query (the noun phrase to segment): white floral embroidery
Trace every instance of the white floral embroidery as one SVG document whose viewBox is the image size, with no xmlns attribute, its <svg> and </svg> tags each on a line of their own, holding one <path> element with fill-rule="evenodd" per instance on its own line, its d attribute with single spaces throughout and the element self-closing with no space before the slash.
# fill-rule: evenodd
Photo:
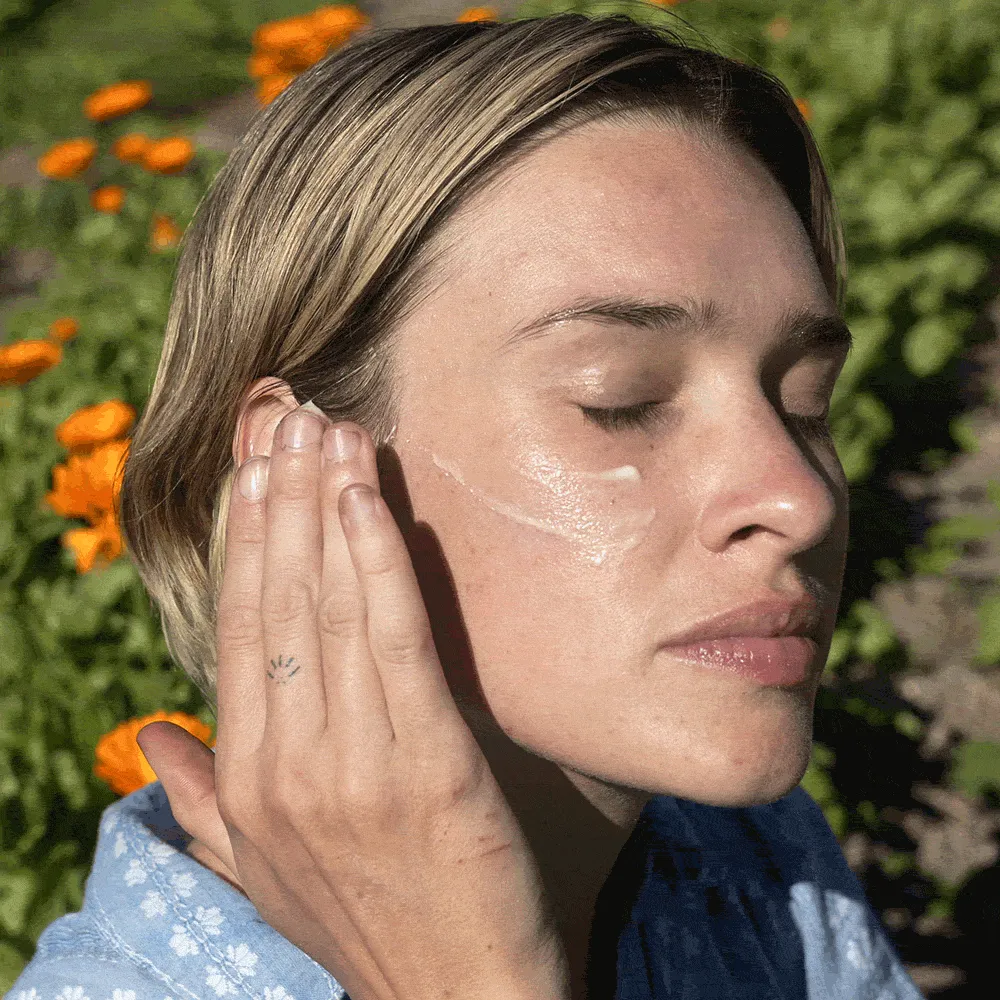
<svg viewBox="0 0 1000 1000">
<path fill-rule="evenodd" d="M 149 889 L 139 906 L 143 911 L 147 919 L 157 916 L 165 915 L 167 907 L 166 902 L 160 893 Z"/>
<path fill-rule="evenodd" d="M 74 987 L 66 986 L 61 993 L 58 994 L 56 1000 L 90 1000 L 85 994 L 83 985 Z"/>
<path fill-rule="evenodd" d="M 101 829 L 105 836 L 109 836 L 117 827 L 119 820 L 118 814 L 113 813 L 106 816 L 102 822 Z"/>
<path fill-rule="evenodd" d="M 209 965 L 206 968 L 207 975 L 206 980 L 206 984 L 216 991 L 216 995 L 221 996 L 237 992 L 236 987 L 228 980 L 217 966 Z"/>
<path fill-rule="evenodd" d="M 189 872 L 183 872 L 174 875 L 171 880 L 173 886 L 178 895 L 186 898 L 190 896 L 193 889 L 197 887 L 197 881 Z"/>
<path fill-rule="evenodd" d="M 184 926 L 179 924 L 172 927 L 173 935 L 168 942 L 170 946 L 178 956 L 182 957 L 188 955 L 198 954 L 199 950 L 199 946 L 190 935 Z"/>
<path fill-rule="evenodd" d="M 128 990 L 114 989 L 111 1000 L 136 1000 L 136 994 L 134 990 Z"/>
<path fill-rule="evenodd" d="M 157 841 L 149 845 L 148 852 L 154 863 L 161 866 L 167 864 L 178 854 L 177 850 L 168 844 L 162 841 Z"/>
<path fill-rule="evenodd" d="M 221 933 L 221 924 L 224 922 L 225 918 L 218 906 L 214 906 L 206 908 L 200 905 L 196 907 L 195 918 L 201 928 L 206 934 L 217 935 Z"/>
<path fill-rule="evenodd" d="M 832 891 L 826 891 L 825 897 L 830 923 L 849 963 L 857 970 L 869 974 L 874 968 L 874 947 L 870 931 L 864 918 L 864 913 L 860 905 L 847 897 Z"/>
<path fill-rule="evenodd" d="M 241 943 L 235 947 L 228 945 L 226 951 L 227 958 L 236 966 L 241 975 L 253 977 L 256 973 L 256 965 L 258 961 L 258 955 L 253 952 L 246 943 Z"/>
<path fill-rule="evenodd" d="M 287 992 L 283 986 L 279 985 L 273 990 L 265 986 L 264 993 L 265 1000 L 295 1000 L 295 998 L 289 994 Z"/>
<path fill-rule="evenodd" d="M 114 856 L 116 859 L 121 857 L 121 856 L 125 851 L 127 846 L 124 835 L 119 831 L 117 834 L 114 847 Z"/>
<path fill-rule="evenodd" d="M 124 876 L 124 880 L 127 885 L 131 887 L 145 882 L 148 874 L 146 867 L 140 859 L 132 859 L 129 867 Z"/>
<path fill-rule="evenodd" d="M 37 992 L 33 987 L 32 989 L 19 991 L 16 1000 L 39 1000 L 39 996 Z"/>
</svg>

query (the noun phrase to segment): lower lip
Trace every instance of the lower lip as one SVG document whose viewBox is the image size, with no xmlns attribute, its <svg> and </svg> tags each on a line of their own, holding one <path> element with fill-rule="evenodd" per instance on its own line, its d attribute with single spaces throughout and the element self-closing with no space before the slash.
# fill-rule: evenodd
<svg viewBox="0 0 1000 1000">
<path fill-rule="evenodd" d="M 762 685 L 792 685 L 802 682 L 807 675 L 809 666 L 816 657 L 818 645 L 814 640 L 803 636 L 787 636 L 777 638 L 735 637 L 697 642 L 684 646 L 666 646 L 665 650 L 676 657 L 709 668 L 730 671 L 753 680 Z"/>
</svg>

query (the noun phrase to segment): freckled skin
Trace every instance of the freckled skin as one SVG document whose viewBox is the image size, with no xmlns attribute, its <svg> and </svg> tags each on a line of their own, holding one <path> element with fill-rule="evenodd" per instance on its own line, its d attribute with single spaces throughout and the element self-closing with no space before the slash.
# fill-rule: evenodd
<svg viewBox="0 0 1000 1000">
<path fill-rule="evenodd" d="M 496 721 L 523 747 L 557 762 L 579 789 L 599 803 L 606 784 L 729 806 L 771 801 L 795 787 L 808 761 L 818 672 L 828 653 L 840 594 L 847 535 L 847 485 L 831 441 L 802 438 L 782 414 L 823 411 L 841 362 L 806 354 L 771 387 L 760 374 L 783 309 L 802 305 L 834 312 L 802 226 L 776 182 L 749 153 L 658 126 L 625 132 L 618 126 L 589 126 L 546 147 L 466 208 L 454 229 L 459 241 L 454 274 L 401 330 L 402 402 L 395 442 L 415 519 L 433 528 L 452 577 L 470 648 L 441 651 L 452 673 L 475 672 Z M 655 651 L 664 638 L 699 619 L 770 591 L 791 596 L 812 591 L 824 606 L 825 637 L 810 681 L 799 690 L 764 689 L 736 675 L 700 670 Z M 636 466 L 642 482 L 589 482 L 573 495 L 596 514 L 656 508 L 657 516 L 625 557 L 595 567 L 567 539 L 520 524 L 480 502 L 431 461 L 427 448 L 459 466 L 466 481 L 507 503 L 544 515 L 554 497 L 524 474 L 539 456 L 551 456 L 571 471 Z M 706 346 L 658 333 L 626 333 L 581 321 L 503 354 L 498 349 L 508 331 L 541 311 L 593 291 L 671 299 L 688 296 L 718 300 L 733 336 L 721 345 Z M 664 399 L 674 412 L 660 428 L 610 433 L 587 422 L 578 407 L 626 405 Z M 587 369 L 587 390 L 572 374 Z"/>
</svg>

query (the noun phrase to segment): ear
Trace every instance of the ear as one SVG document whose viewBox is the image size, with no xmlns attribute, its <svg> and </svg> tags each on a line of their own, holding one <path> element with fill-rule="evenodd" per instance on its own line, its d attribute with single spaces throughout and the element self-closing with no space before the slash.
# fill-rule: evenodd
<svg viewBox="0 0 1000 1000">
<path fill-rule="evenodd" d="M 232 445 L 232 454 L 237 467 L 249 458 L 255 456 L 270 456 L 275 432 L 278 424 L 284 416 L 299 405 L 287 382 L 275 377 L 267 377 L 255 381 L 247 391 L 241 404 Z"/>
</svg>

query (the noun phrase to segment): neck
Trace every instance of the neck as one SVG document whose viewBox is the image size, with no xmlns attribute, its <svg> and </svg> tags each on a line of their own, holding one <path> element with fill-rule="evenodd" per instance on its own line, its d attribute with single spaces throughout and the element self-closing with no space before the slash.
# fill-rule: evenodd
<svg viewBox="0 0 1000 1000">
<path fill-rule="evenodd" d="M 569 966 L 573 1000 L 586 1000 L 586 974 L 590 935 L 597 897 L 650 796 L 648 793 L 616 786 L 556 764 L 534 754 L 510 740 L 491 719 L 463 709 L 463 715 L 477 739 L 536 856 L 557 925 L 560 930 Z"/>
</svg>

